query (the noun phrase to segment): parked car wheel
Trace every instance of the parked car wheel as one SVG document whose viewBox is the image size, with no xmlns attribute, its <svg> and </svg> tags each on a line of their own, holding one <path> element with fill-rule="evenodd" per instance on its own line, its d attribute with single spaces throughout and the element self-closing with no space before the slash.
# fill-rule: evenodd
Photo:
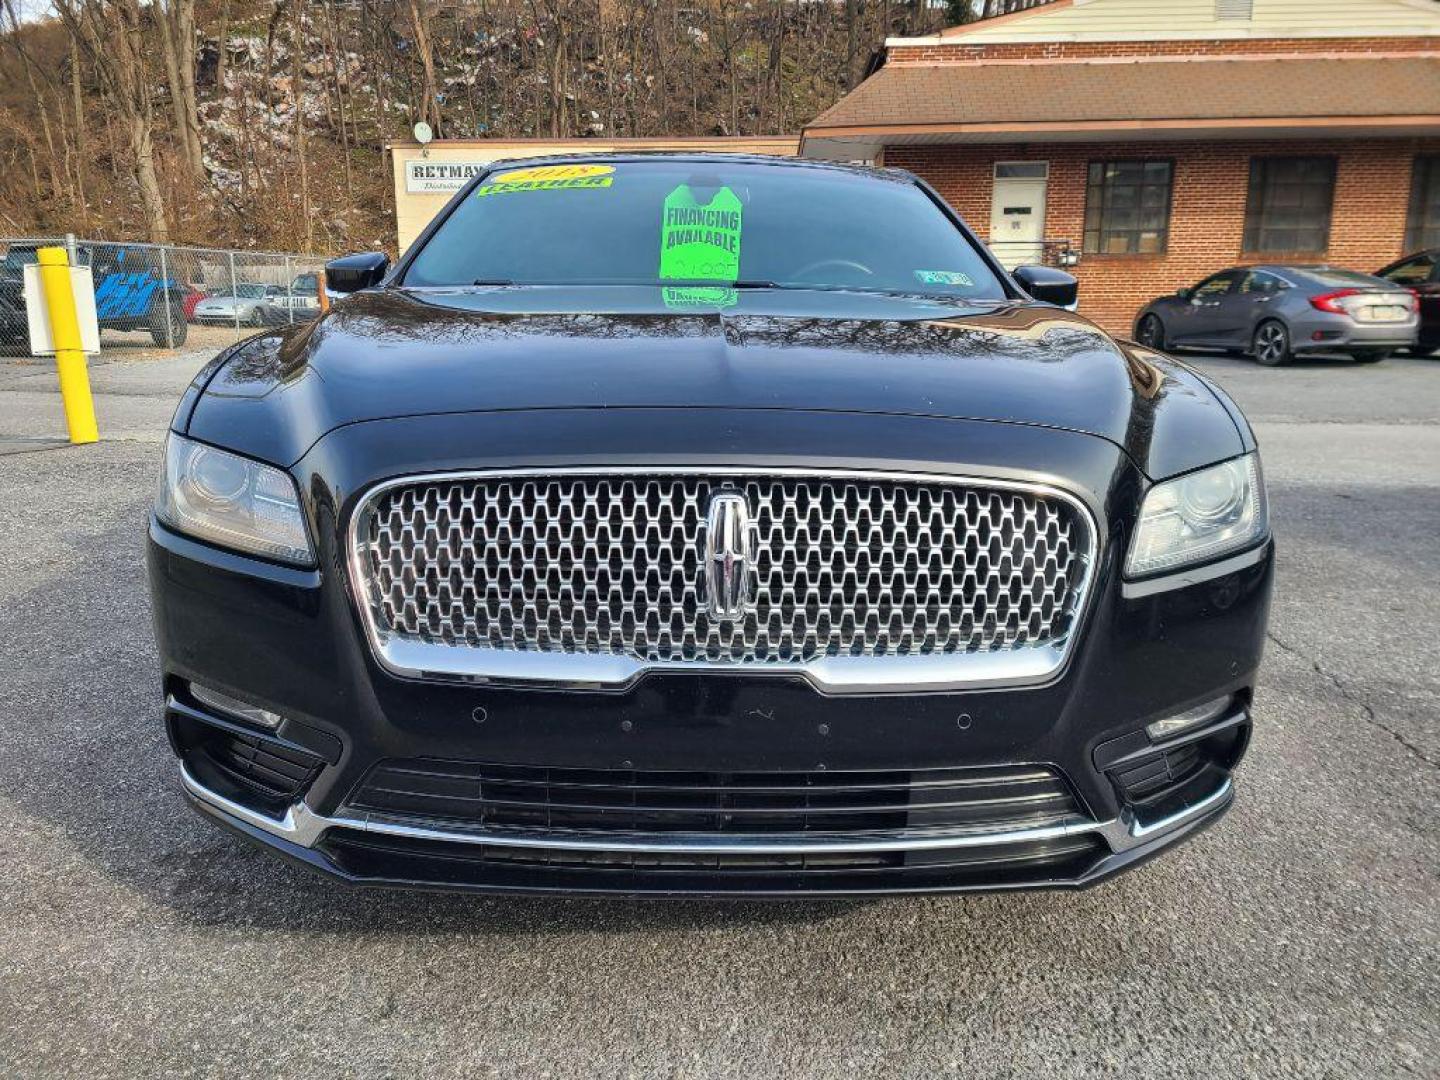
<svg viewBox="0 0 1440 1080">
<path fill-rule="evenodd" d="M 1284 324 L 1275 320 L 1267 320 L 1257 327 L 1252 342 L 1251 354 L 1258 363 L 1267 366 L 1278 366 L 1288 363 L 1292 357 L 1289 333 Z"/>
<path fill-rule="evenodd" d="M 1366 364 L 1377 363 L 1385 360 L 1392 355 L 1392 350 L 1374 350 L 1358 351 L 1352 354 L 1354 362 Z"/>
<path fill-rule="evenodd" d="M 267 320 L 263 308 L 257 305 L 250 312 L 245 321 L 248 326 L 255 327 L 263 327 L 267 325 Z"/>
<path fill-rule="evenodd" d="M 157 346 L 168 347 L 179 347 L 185 343 L 188 333 L 188 326 L 183 305 L 179 298 L 173 298 L 169 303 L 161 302 L 155 304 L 151 313 L 149 330 L 153 341 Z"/>
<path fill-rule="evenodd" d="M 1138 342 L 1151 349 L 1162 350 L 1166 347 L 1164 325 L 1156 314 L 1151 313 L 1145 315 L 1140 321 L 1137 327 L 1136 336 Z"/>
</svg>

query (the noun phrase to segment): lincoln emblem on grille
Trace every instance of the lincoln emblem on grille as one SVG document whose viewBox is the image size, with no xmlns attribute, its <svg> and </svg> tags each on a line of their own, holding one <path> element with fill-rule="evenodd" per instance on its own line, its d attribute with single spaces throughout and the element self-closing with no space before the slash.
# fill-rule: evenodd
<svg viewBox="0 0 1440 1080">
<path fill-rule="evenodd" d="M 707 611 L 712 618 L 723 620 L 738 620 L 749 610 L 752 578 L 754 570 L 754 545 L 750 511 L 745 495 L 732 491 L 720 491 L 712 496 L 708 509 L 705 547 L 705 578 Z"/>
</svg>

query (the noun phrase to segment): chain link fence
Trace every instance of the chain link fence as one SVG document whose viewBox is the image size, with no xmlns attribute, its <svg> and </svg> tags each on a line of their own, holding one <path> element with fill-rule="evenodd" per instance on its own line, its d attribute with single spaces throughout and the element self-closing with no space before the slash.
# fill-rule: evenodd
<svg viewBox="0 0 1440 1080">
<path fill-rule="evenodd" d="M 39 247 L 66 246 L 72 264 L 91 267 L 102 353 L 140 355 L 162 349 L 215 350 L 262 329 L 307 321 L 320 313 L 320 256 L 86 240 L 70 236 L 0 239 L 0 351 L 11 356 L 31 354 L 23 286 L 25 265 L 36 261 Z"/>
</svg>

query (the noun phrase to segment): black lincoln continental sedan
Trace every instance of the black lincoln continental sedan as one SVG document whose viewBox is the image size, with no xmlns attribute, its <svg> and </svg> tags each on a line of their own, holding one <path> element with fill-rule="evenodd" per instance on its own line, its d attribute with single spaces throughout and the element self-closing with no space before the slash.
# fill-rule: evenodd
<svg viewBox="0 0 1440 1080">
<path fill-rule="evenodd" d="M 350 882 L 510 891 L 787 895 L 1088 885 L 1195 834 L 1226 811 L 1247 742 L 1272 582 L 1272 545 L 1256 441 L 1226 394 L 1171 357 L 1112 337 L 1069 310 L 1075 279 L 1043 266 L 1006 272 L 932 190 L 907 173 L 736 156 L 561 157 L 495 166 L 460 192 L 396 265 L 370 254 L 331 263 L 330 289 L 349 294 L 315 322 L 259 335 L 222 353 L 197 376 L 174 415 L 147 548 L 168 729 L 186 795 L 203 814 L 300 862 Z"/>
</svg>

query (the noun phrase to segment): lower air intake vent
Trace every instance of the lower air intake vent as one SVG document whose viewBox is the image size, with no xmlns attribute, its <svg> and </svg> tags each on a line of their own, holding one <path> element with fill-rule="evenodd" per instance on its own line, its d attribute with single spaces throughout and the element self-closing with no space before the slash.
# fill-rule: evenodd
<svg viewBox="0 0 1440 1080">
<path fill-rule="evenodd" d="M 1075 818 L 1079 812 L 1066 781 L 1052 769 L 1041 766 L 936 769 L 926 770 L 725 773 L 573 769 L 415 760 L 383 762 L 368 775 L 348 802 L 351 810 L 482 828 L 644 833 L 797 834 L 954 830 L 974 827 L 994 831 L 1052 825 Z"/>
<path fill-rule="evenodd" d="M 233 721 L 208 714 L 195 707 L 172 701 L 167 711 L 173 741 L 188 769 L 210 788 L 247 805 L 278 812 L 307 790 L 324 764 L 322 758 L 282 738 L 253 731 Z"/>
<path fill-rule="evenodd" d="M 295 798 L 306 788 L 320 767 L 320 759 L 306 752 L 293 749 L 282 743 L 261 736 L 221 733 L 223 737 L 212 741 L 206 748 L 214 762 L 236 780 L 267 795 Z"/>
</svg>

